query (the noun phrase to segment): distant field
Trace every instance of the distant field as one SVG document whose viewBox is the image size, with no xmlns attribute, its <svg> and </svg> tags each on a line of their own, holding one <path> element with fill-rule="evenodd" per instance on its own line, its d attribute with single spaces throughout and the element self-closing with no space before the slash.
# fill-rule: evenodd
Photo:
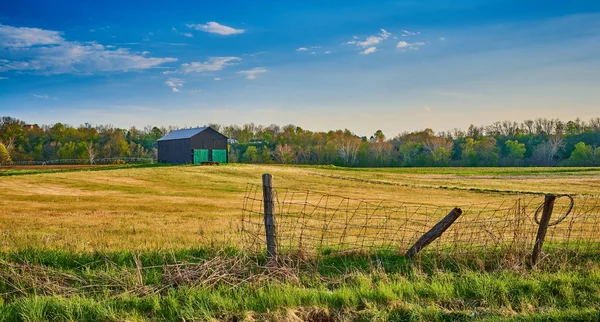
<svg viewBox="0 0 600 322">
<path fill-rule="evenodd" d="M 29 247 L 58 248 L 70 250 L 166 249 L 176 249 L 210 245 L 217 241 L 237 243 L 243 196 L 248 183 L 260 184 L 261 173 L 273 173 L 276 187 L 334 194 L 352 198 L 381 199 L 445 206 L 453 206 L 515 198 L 515 194 L 565 193 L 574 194 L 598 194 L 600 190 L 600 168 L 393 168 L 361 169 L 333 167 L 244 165 L 211 166 L 187 166 L 114 168 L 107 167 L 90 169 L 70 168 L 0 169 L 0 241 L 2 249 L 7 250 Z M 31 171 L 7 175 L 12 171 Z"/>
</svg>

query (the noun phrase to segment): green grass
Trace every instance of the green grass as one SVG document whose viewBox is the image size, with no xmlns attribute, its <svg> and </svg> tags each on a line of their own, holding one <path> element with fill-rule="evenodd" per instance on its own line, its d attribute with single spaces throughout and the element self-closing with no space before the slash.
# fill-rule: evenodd
<svg viewBox="0 0 600 322">
<path fill-rule="evenodd" d="M 77 253 L 30 249 L 3 254 L 2 262 L 35 264 L 55 272 L 76 276 L 83 281 L 94 281 L 105 275 L 124 282 L 118 287 L 107 285 L 70 294 L 47 294 L 42 287 L 26 289 L 24 293 L 6 293 L 12 289 L 5 278 L 0 279 L 0 321 L 109 321 L 132 320 L 165 321 L 199 319 L 240 320 L 247 318 L 262 320 L 289 320 L 293 318 L 368 321 L 449 321 L 497 320 L 537 321 L 568 320 L 594 321 L 600 316 L 600 265 L 579 263 L 552 270 L 481 270 L 466 268 L 450 270 L 422 266 L 408 262 L 400 256 L 391 254 L 367 254 L 347 256 L 324 256 L 305 261 L 296 281 L 274 280 L 267 282 L 249 282 L 234 286 L 224 283 L 208 286 L 185 284 L 146 294 L 134 294 L 140 285 L 136 280 L 136 265 L 131 252 Z M 229 249 L 219 254 L 213 249 L 189 249 L 176 252 L 153 252 L 140 254 L 143 286 L 157 291 L 162 284 L 163 264 L 173 263 L 174 259 L 200 262 L 218 255 L 226 257 L 240 254 L 239 250 Z M 261 263 L 265 258 L 252 259 Z"/>
</svg>

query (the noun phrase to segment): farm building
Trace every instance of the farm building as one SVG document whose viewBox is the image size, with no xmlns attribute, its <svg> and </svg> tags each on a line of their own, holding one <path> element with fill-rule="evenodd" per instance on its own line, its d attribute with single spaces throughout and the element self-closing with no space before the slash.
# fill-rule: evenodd
<svg viewBox="0 0 600 322">
<path fill-rule="evenodd" d="M 185 164 L 191 163 L 198 164 L 202 162 L 213 162 L 228 163 L 227 142 L 228 138 L 224 135 L 207 126 L 203 127 L 178 130 L 171 132 L 158 140 L 158 163 Z"/>
</svg>

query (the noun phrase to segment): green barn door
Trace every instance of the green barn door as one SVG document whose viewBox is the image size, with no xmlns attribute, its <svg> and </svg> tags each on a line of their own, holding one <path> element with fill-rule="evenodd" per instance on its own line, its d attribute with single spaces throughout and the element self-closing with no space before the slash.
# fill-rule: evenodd
<svg viewBox="0 0 600 322">
<path fill-rule="evenodd" d="M 208 155 L 208 150 L 204 149 L 194 149 L 194 155 L 193 153 L 194 158 L 193 162 L 195 163 L 193 164 L 200 164 L 201 162 L 205 162 L 209 160 Z"/>
<path fill-rule="evenodd" d="M 225 150 L 212 150 L 212 161 L 222 163 L 227 163 L 227 151 Z"/>
</svg>

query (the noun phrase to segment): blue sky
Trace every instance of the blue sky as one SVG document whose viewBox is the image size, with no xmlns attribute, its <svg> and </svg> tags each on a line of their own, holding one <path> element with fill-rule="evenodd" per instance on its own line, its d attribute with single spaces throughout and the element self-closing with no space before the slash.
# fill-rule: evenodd
<svg viewBox="0 0 600 322">
<path fill-rule="evenodd" d="M 10 115 L 30 123 L 109 124 L 123 127 L 153 125 L 197 126 L 211 122 L 227 124 L 294 124 L 313 130 L 348 128 L 361 135 L 369 135 L 381 128 L 390 137 L 402 132 L 430 127 L 438 131 L 467 127 L 471 123 L 482 125 L 505 119 L 519 121 L 534 117 L 588 118 L 600 116 L 600 2 L 590 1 L 198 1 L 26 1 L 5 2 L 0 9 L 0 115 Z"/>
</svg>

